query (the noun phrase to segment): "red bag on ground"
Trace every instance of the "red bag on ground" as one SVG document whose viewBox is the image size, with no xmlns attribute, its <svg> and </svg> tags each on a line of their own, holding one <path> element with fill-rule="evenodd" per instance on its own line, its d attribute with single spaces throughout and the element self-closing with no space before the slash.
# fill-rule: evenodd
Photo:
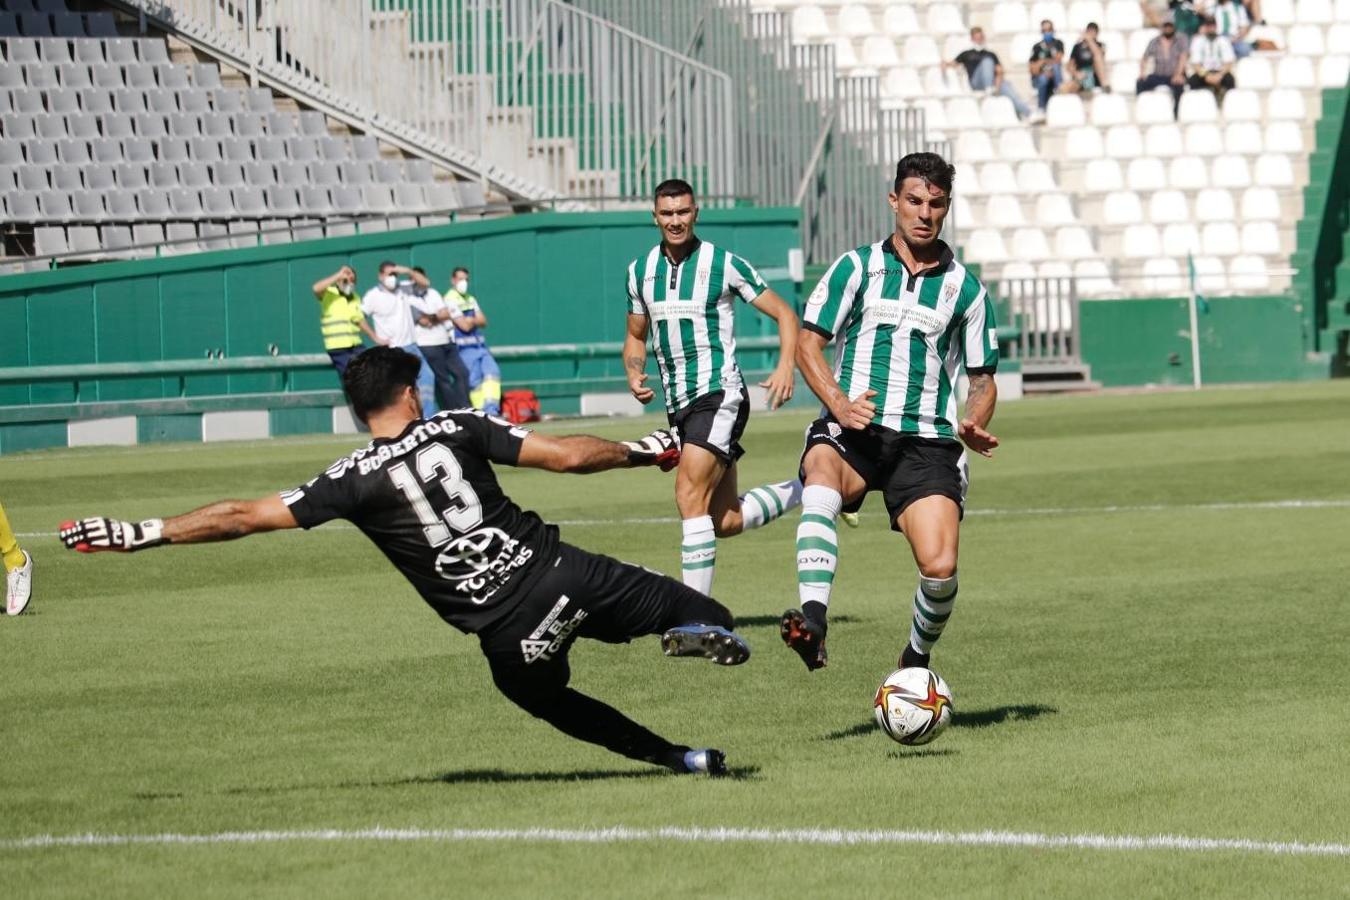
<svg viewBox="0 0 1350 900">
<path fill-rule="evenodd" d="M 501 407 L 502 414 L 506 419 L 515 424 L 540 420 L 540 402 L 535 392 L 527 389 L 507 390 L 502 395 Z"/>
</svg>

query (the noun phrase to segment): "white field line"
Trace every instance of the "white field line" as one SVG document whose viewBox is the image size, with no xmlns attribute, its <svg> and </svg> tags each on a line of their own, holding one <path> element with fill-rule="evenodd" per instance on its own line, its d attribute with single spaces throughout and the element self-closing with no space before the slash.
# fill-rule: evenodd
<svg viewBox="0 0 1350 900">
<path fill-rule="evenodd" d="M 1191 837 L 1168 835 L 1143 836 L 1087 834 L 1054 834 L 989 830 L 964 832 L 903 830 L 774 829 L 709 827 L 627 828 L 617 827 L 590 829 L 398 829 L 378 827 L 356 830 L 313 830 L 225 832 L 201 834 L 104 834 L 46 835 L 0 840 L 0 852 L 69 847 L 111 847 L 145 845 L 217 845 L 307 842 L 417 842 L 440 843 L 491 842 L 585 844 L 656 843 L 820 845 L 833 846 L 933 845 L 948 846 L 1116 851 L 1167 851 L 1287 856 L 1350 857 L 1350 844 Z"/>
<path fill-rule="evenodd" d="M 985 517 L 1080 515 L 1106 515 L 1172 511 L 1189 512 L 1235 511 L 1242 510 L 1294 510 L 1350 508 L 1350 499 L 1311 500 L 1295 499 L 1265 501 L 1241 501 L 1200 504 L 1166 504 L 1120 505 L 1092 507 L 1000 508 L 977 508 L 966 511 L 968 517 Z M 680 522 L 679 517 L 659 517 L 607 518 L 558 520 L 550 520 L 554 525 L 565 526 L 667 525 Z M 55 538 L 54 532 L 20 532 L 15 535 L 21 538 Z M 325 530 L 355 530 L 353 526 L 336 523 L 321 526 Z"/>
</svg>

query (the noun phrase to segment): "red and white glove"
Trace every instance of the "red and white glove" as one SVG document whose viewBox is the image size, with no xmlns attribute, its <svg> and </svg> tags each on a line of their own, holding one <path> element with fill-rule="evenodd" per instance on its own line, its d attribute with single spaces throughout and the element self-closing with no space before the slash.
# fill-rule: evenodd
<svg viewBox="0 0 1350 900">
<path fill-rule="evenodd" d="M 86 553 L 106 551 L 131 552 L 160 545 L 169 542 L 162 535 L 163 519 L 151 519 L 135 523 L 101 517 L 91 517 L 72 522 L 68 521 L 62 524 L 59 531 L 59 537 L 67 548 Z"/>
<path fill-rule="evenodd" d="M 636 441 L 625 441 L 620 443 L 627 449 L 630 463 L 635 466 L 657 465 L 665 473 L 679 465 L 680 451 L 676 438 L 669 430 L 659 429 Z"/>
</svg>

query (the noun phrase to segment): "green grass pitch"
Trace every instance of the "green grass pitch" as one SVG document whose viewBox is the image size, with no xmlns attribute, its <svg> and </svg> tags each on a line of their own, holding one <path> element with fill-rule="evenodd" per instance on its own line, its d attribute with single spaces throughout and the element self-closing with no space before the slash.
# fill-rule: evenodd
<svg viewBox="0 0 1350 900">
<path fill-rule="evenodd" d="M 886 830 L 1212 838 L 1347 844 L 1350 833 L 1350 383 L 1032 400 L 1003 405 L 992 428 L 1005 442 L 993 461 L 976 460 L 961 553 L 961 597 L 935 657 L 960 711 L 953 727 L 928 748 L 901 748 L 870 727 L 872 695 L 906 635 L 914 564 L 872 497 L 857 531 L 843 529 L 828 669 L 811 675 L 777 638 L 777 615 L 795 602 L 794 518 L 720 544 L 715 593 L 739 615 L 755 656 L 739 670 L 661 657 L 655 637 L 619 647 L 580 642 L 573 652 L 574 683 L 674 739 L 724 748 L 739 777 L 715 781 L 669 776 L 562 737 L 496 695 L 474 641 L 441 624 L 357 531 L 333 527 L 126 556 L 83 557 L 61 550 L 52 533 L 63 518 L 97 513 L 132 518 L 178 513 L 223 496 L 254 496 L 301 483 L 356 443 L 339 439 L 58 451 L 0 459 L 0 500 L 37 563 L 32 613 L 0 622 L 0 893 L 7 897 L 426 896 L 900 896 L 1045 897 L 1350 896 L 1350 855 L 1297 856 L 1254 849 L 1092 849 L 1037 846 L 849 845 L 653 840 L 595 843 L 529 840 L 313 841 L 74 847 L 21 847 L 15 840 L 48 834 L 152 835 L 337 829 L 721 828 Z M 564 524 L 564 540 L 665 571 L 679 571 L 671 476 L 643 470 L 574 477 L 504 469 L 501 480 L 520 503 Z M 794 472 L 806 415 L 754 416 L 741 473 L 742 488 Z M 617 437 L 641 434 L 651 421 L 545 425 Z"/>
</svg>

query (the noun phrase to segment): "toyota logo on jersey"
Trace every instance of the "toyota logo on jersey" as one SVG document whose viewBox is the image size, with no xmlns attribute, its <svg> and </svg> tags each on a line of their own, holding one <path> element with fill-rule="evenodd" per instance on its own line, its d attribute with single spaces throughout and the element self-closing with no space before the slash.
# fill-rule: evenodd
<svg viewBox="0 0 1350 900">
<path fill-rule="evenodd" d="M 506 582 L 513 573 L 533 557 L 533 551 L 497 528 L 485 528 L 456 538 L 440 550 L 435 562 L 436 573 L 442 578 L 455 583 L 456 590 L 469 595 L 475 604 L 483 604 Z"/>
</svg>

